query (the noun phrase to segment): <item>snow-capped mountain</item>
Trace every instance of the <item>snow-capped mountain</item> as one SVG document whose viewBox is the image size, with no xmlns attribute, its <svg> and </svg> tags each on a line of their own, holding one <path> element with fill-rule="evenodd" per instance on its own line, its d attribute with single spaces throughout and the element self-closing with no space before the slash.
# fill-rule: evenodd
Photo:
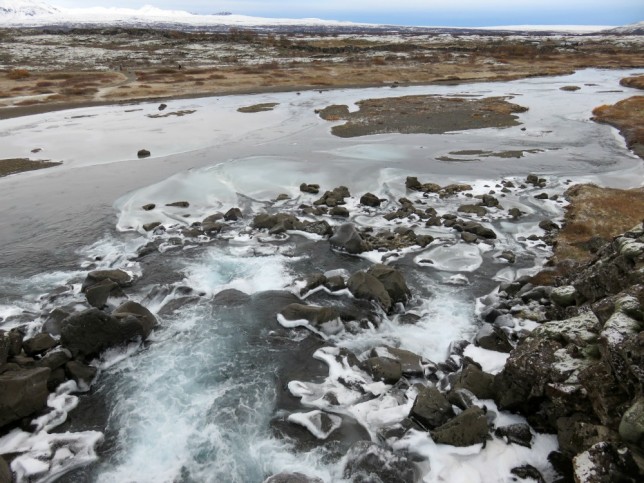
<svg viewBox="0 0 644 483">
<path fill-rule="evenodd" d="M 636 23 L 614 28 L 601 33 L 615 34 L 620 35 L 644 35 L 644 20 Z"/>
<path fill-rule="evenodd" d="M 324 27 L 369 25 L 349 22 L 317 19 L 313 18 L 293 19 L 266 18 L 232 14 L 228 12 L 212 15 L 200 15 L 178 10 L 164 10 L 148 5 L 139 9 L 95 7 L 87 8 L 68 8 L 56 7 L 43 2 L 32 0 L 0 0 L 0 26 L 24 26 L 83 25 L 92 26 L 101 25 L 124 26 L 154 26 L 158 27 L 171 26 L 197 27 L 222 26 L 296 26 L 303 25 Z"/>
<path fill-rule="evenodd" d="M 30 0 L 0 0 L 0 19 L 11 18 L 32 18 L 61 13 L 60 9 L 40 1 Z"/>
</svg>

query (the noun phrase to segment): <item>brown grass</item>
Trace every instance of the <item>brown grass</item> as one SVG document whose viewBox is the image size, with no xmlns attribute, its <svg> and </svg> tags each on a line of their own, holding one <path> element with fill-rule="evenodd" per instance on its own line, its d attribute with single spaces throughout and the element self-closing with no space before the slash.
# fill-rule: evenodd
<svg viewBox="0 0 644 483">
<path fill-rule="evenodd" d="M 591 251 L 593 238 L 609 241 L 614 237 L 632 228 L 644 220 L 644 188 L 625 190 L 598 187 L 594 185 L 576 185 L 567 190 L 566 196 L 571 202 L 567 209 L 564 226 L 558 235 L 555 250 L 555 260 L 560 261 L 566 259 L 585 261 L 592 257 Z"/>
<path fill-rule="evenodd" d="M 633 76 L 625 78 L 620 81 L 620 84 L 626 87 L 628 87 L 640 89 L 644 89 L 644 75 L 640 75 L 636 76 Z"/>
<path fill-rule="evenodd" d="M 593 110 L 593 120 L 600 122 L 609 124 L 619 129 L 621 133 L 625 138 L 629 147 L 642 157 L 644 157 L 644 96 L 635 96 L 621 101 L 613 105 L 603 105 L 598 107 Z"/>
<path fill-rule="evenodd" d="M 11 80 L 20 80 L 28 78 L 32 75 L 31 74 L 28 70 L 24 69 L 13 69 L 7 73 L 7 78 Z"/>
</svg>

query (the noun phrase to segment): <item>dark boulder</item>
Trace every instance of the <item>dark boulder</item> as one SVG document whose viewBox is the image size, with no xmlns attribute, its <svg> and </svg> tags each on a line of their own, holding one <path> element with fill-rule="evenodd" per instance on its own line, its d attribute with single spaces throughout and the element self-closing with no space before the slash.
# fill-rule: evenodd
<svg viewBox="0 0 644 483">
<path fill-rule="evenodd" d="M 644 447 L 644 397 L 640 397 L 624 414 L 619 425 L 619 433 L 623 440 L 639 446 L 640 448 Z"/>
<path fill-rule="evenodd" d="M 11 469 L 5 460 L 1 455 L 0 458 L 0 483 L 11 483 L 13 480 Z"/>
<path fill-rule="evenodd" d="M 422 185 L 419 181 L 417 177 L 407 177 L 406 180 L 405 185 L 407 189 L 415 191 L 419 191 L 422 189 Z"/>
<path fill-rule="evenodd" d="M 513 349 L 513 347 L 504 331 L 499 327 L 487 324 L 484 324 L 479 330 L 475 338 L 476 345 L 485 349 L 499 352 L 508 353 Z"/>
<path fill-rule="evenodd" d="M 92 306 L 100 309 L 104 308 L 109 298 L 122 298 L 126 297 L 118 284 L 110 279 L 106 279 L 90 286 L 85 289 L 85 295 L 88 303 Z"/>
<path fill-rule="evenodd" d="M 72 352 L 75 356 L 90 357 L 96 356 L 105 349 L 126 343 L 138 337 L 144 338 L 148 335 L 151 328 L 148 320 L 144 317 L 139 317 L 131 315 L 118 318 L 104 313 L 97 309 L 93 308 L 84 311 L 72 314 L 61 323 L 61 343 Z"/>
<path fill-rule="evenodd" d="M 119 269 L 115 269 L 111 270 L 98 270 L 89 272 L 81 288 L 82 292 L 85 292 L 89 287 L 105 280 L 110 280 L 122 287 L 128 287 L 132 285 L 133 279 L 131 275 L 124 271 Z"/>
<path fill-rule="evenodd" d="M 362 363 L 361 366 L 375 381 L 381 381 L 387 384 L 395 384 L 402 376 L 402 368 L 401 364 L 398 360 L 387 357 L 371 357 Z"/>
<path fill-rule="evenodd" d="M 504 438 L 508 444 L 517 444 L 531 449 L 531 445 L 533 436 L 529 425 L 525 423 L 518 423 L 497 428 L 494 433 L 497 437 Z"/>
<path fill-rule="evenodd" d="M 321 198 L 315 201 L 314 204 L 318 206 L 321 205 L 325 205 L 329 207 L 334 207 L 340 205 L 345 204 L 345 198 L 350 197 L 350 193 L 347 187 L 343 186 L 335 187 L 332 191 L 326 191 Z"/>
<path fill-rule="evenodd" d="M 368 441 L 358 441 L 347 451 L 346 463 L 343 476 L 353 483 L 414 483 L 417 479 L 416 469 L 411 460 L 404 456 L 395 453 L 388 448 Z"/>
<path fill-rule="evenodd" d="M 321 221 L 306 222 L 302 228 L 299 228 L 305 232 L 315 234 L 321 236 L 329 236 L 333 234 L 333 230 L 331 226 L 324 220 L 319 220 Z"/>
<path fill-rule="evenodd" d="M 341 206 L 336 206 L 331 209 L 329 213 L 331 216 L 343 218 L 348 218 L 350 214 L 348 210 L 345 207 Z"/>
<path fill-rule="evenodd" d="M 15 422 L 44 408 L 46 403 L 49 392 L 47 386 L 47 382 L 52 370 L 48 368 L 35 368 L 29 369 L 6 372 L 0 375 L 0 428 L 8 424 Z"/>
<path fill-rule="evenodd" d="M 243 215 L 240 209 L 235 207 L 227 211 L 224 215 L 224 220 L 227 221 L 235 221 L 239 220 L 243 218 Z"/>
<path fill-rule="evenodd" d="M 337 291 L 342 290 L 346 288 L 346 282 L 344 278 L 339 275 L 328 277 L 324 283 L 324 286 L 331 291 Z"/>
<path fill-rule="evenodd" d="M 470 363 L 458 374 L 453 384 L 453 390 L 466 389 L 474 394 L 478 399 L 492 399 L 494 394 L 493 388 L 494 380 L 494 376 L 481 370 L 478 366 Z"/>
<path fill-rule="evenodd" d="M 318 194 L 320 190 L 320 186 L 317 184 L 310 184 L 302 183 L 300 186 L 300 191 L 302 192 L 314 194 Z"/>
<path fill-rule="evenodd" d="M 0 366 L 6 363 L 9 356 L 10 340 L 8 335 L 4 331 L 0 330 Z"/>
<path fill-rule="evenodd" d="M 260 214 L 255 217 L 252 223 L 252 226 L 257 229 L 268 229 L 270 234 L 277 234 L 292 230 L 300 230 L 305 226 L 298 218 L 293 215 L 282 213 L 274 215 L 264 214 Z"/>
<path fill-rule="evenodd" d="M 46 333 L 41 333 L 36 335 L 32 338 L 23 341 L 23 349 L 27 355 L 31 357 L 42 354 L 59 344 L 52 336 Z"/>
<path fill-rule="evenodd" d="M 550 220 L 546 219 L 544 220 L 543 220 L 539 223 L 539 227 L 545 231 L 548 232 L 560 229 L 559 225 Z"/>
<path fill-rule="evenodd" d="M 37 362 L 38 367 L 47 367 L 53 371 L 63 366 L 71 360 L 71 354 L 68 350 L 64 349 L 60 349 L 49 352 Z"/>
<path fill-rule="evenodd" d="M 67 377 L 75 381 L 80 386 L 78 387 L 90 386 L 97 373 L 97 369 L 91 366 L 86 365 L 78 361 L 73 360 L 66 363 L 64 368 Z"/>
<path fill-rule="evenodd" d="M 357 272 L 350 277 L 347 284 L 348 287 L 353 296 L 359 299 L 364 299 L 377 302 L 386 312 L 389 312 L 393 307 L 391 298 L 382 282 L 374 276 L 366 272 Z"/>
<path fill-rule="evenodd" d="M 573 465 L 575 481 L 586 483 L 607 483 L 611 482 L 628 483 L 637 483 L 642 481 L 642 476 L 630 450 L 618 444 L 605 442 L 600 442 L 593 446 L 588 450 L 576 456 L 573 460 Z"/>
<path fill-rule="evenodd" d="M 143 205 L 142 208 L 145 211 L 150 211 L 152 210 L 157 206 L 153 203 L 148 203 L 150 204 Z"/>
<path fill-rule="evenodd" d="M 497 198 L 496 199 L 493 195 L 487 194 L 485 194 L 481 196 L 480 206 L 485 207 L 497 207 L 499 206 L 499 202 Z"/>
<path fill-rule="evenodd" d="M 476 444 L 482 444 L 487 440 L 489 431 L 487 419 L 485 412 L 479 406 L 472 406 L 464 411 L 454 418 L 432 431 L 431 432 L 432 439 L 439 444 L 446 444 L 461 447 L 470 446 Z"/>
<path fill-rule="evenodd" d="M 439 390 L 432 386 L 418 386 L 418 394 L 410 412 L 409 418 L 427 430 L 432 430 L 448 422 L 454 415 L 452 407 L 448 400 Z"/>
<path fill-rule="evenodd" d="M 546 483 L 546 481 L 541 474 L 538 469 L 531 465 L 527 464 L 519 467 L 512 468 L 510 471 L 512 474 L 523 480 L 529 479 L 534 481 L 538 483 Z"/>
<path fill-rule="evenodd" d="M 150 157 L 149 156 L 151 155 L 150 151 L 145 149 L 142 149 L 137 152 L 138 159 Z"/>
<path fill-rule="evenodd" d="M 462 213 L 473 214 L 478 215 L 476 216 L 482 217 L 487 214 L 487 209 L 483 206 L 470 204 L 466 204 L 460 206 L 457 211 Z"/>
<path fill-rule="evenodd" d="M 172 207 L 183 208 L 187 208 L 191 205 L 190 204 L 188 201 L 177 201 L 175 202 L 168 203 L 164 206 Z"/>
<path fill-rule="evenodd" d="M 368 269 L 367 273 L 371 275 L 381 282 L 387 292 L 393 303 L 404 303 L 408 301 L 411 295 L 411 292 L 406 283 L 402 272 L 392 267 L 381 264 L 376 264 Z"/>
<path fill-rule="evenodd" d="M 351 254 L 358 254 L 363 252 L 369 250 L 369 246 L 363 239 L 354 225 L 350 223 L 341 225 L 335 229 L 333 236 L 330 237 L 329 241 L 332 247 L 338 250 Z"/>
<path fill-rule="evenodd" d="M 213 299 L 213 304 L 220 306 L 240 306 L 246 304 L 250 300 L 250 296 L 245 293 L 235 289 L 227 289 L 217 293 Z"/>
<path fill-rule="evenodd" d="M 146 338 L 150 333 L 158 324 L 156 317 L 145 307 L 138 303 L 133 301 L 127 301 L 119 306 L 112 312 L 112 316 L 122 320 L 130 318 L 136 319 L 140 325 L 144 333 L 143 337 Z"/>
<path fill-rule="evenodd" d="M 285 319 L 290 321 L 301 320 L 305 320 L 311 325 L 316 327 L 327 322 L 340 318 L 340 312 L 334 307 L 323 307 L 300 304 L 301 303 L 295 303 L 287 305 L 280 313 Z"/>
<path fill-rule="evenodd" d="M 369 192 L 361 196 L 360 200 L 360 204 L 362 204 L 366 206 L 375 207 L 379 207 L 381 203 L 381 202 L 380 198 Z"/>
</svg>

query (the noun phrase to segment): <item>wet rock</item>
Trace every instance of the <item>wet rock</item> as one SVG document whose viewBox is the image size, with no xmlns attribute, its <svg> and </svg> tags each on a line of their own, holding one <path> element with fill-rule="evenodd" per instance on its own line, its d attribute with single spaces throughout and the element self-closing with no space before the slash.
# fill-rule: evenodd
<svg viewBox="0 0 644 483">
<path fill-rule="evenodd" d="M 348 218 L 349 216 L 349 212 L 345 207 L 339 206 L 335 206 L 329 212 L 331 216 L 344 218 Z"/>
<path fill-rule="evenodd" d="M 630 451 L 626 448 L 613 443 L 602 442 L 596 444 L 588 450 L 576 456 L 573 460 L 573 468 L 575 481 L 586 483 L 606 483 L 610 482 L 631 483 L 636 483 L 641 481 L 641 475 Z"/>
<path fill-rule="evenodd" d="M 8 340 L 8 357 L 15 357 L 21 354 L 24 337 L 23 333 L 19 328 L 14 328 L 5 334 Z"/>
<path fill-rule="evenodd" d="M 121 298 L 126 296 L 118 284 L 109 279 L 105 279 L 89 287 L 85 291 L 85 295 L 88 303 L 92 306 L 101 309 L 105 306 L 109 298 Z"/>
<path fill-rule="evenodd" d="M 546 219 L 541 221 L 538 226 L 542 229 L 547 232 L 549 232 L 560 229 L 559 225 L 550 220 Z"/>
<path fill-rule="evenodd" d="M 157 206 L 153 203 L 148 203 L 150 204 L 143 205 L 142 208 L 145 211 L 150 211 L 152 210 Z"/>
<path fill-rule="evenodd" d="M 572 85 L 567 85 L 569 86 L 564 86 L 560 87 L 560 90 L 565 91 L 572 91 L 572 92 L 582 89 L 578 86 Z"/>
<path fill-rule="evenodd" d="M 546 193 L 544 192 L 534 196 L 535 199 L 543 200 L 547 200 L 549 199 L 549 195 Z"/>
<path fill-rule="evenodd" d="M 341 276 L 338 275 L 334 276 L 328 277 L 323 285 L 331 291 L 337 291 L 342 290 L 346 288 L 346 284 L 345 279 Z"/>
<path fill-rule="evenodd" d="M 472 406 L 464 411 L 454 418 L 432 431 L 431 432 L 432 439 L 439 444 L 446 444 L 461 447 L 470 446 L 476 444 L 482 444 L 487 440 L 489 431 L 487 419 L 485 412 L 477 406 Z"/>
<path fill-rule="evenodd" d="M 38 362 L 38 367 L 46 367 L 52 370 L 52 371 L 61 367 L 71 360 L 71 354 L 68 350 L 64 349 L 60 349 L 58 350 L 50 351 L 43 357 Z"/>
<path fill-rule="evenodd" d="M 397 454 L 385 447 L 368 441 L 359 441 L 352 446 L 347 453 L 343 477 L 354 483 L 374 483 L 378 482 L 397 483 L 414 483 L 417 478 L 415 466 L 407 457 Z"/>
<path fill-rule="evenodd" d="M 475 222 L 468 222 L 462 225 L 458 225 L 461 227 L 462 231 L 472 233 L 482 238 L 489 239 L 496 239 L 497 237 L 496 233 L 493 230 Z"/>
<path fill-rule="evenodd" d="M 587 413 L 576 413 L 569 417 L 561 417 L 556 422 L 557 437 L 560 451 L 564 454 L 571 458 L 577 454 L 587 450 L 594 445 L 600 442 L 618 441 L 619 437 L 618 433 L 605 426 L 596 423 L 591 414 Z"/>
<path fill-rule="evenodd" d="M 97 372 L 97 368 L 86 365 L 78 361 L 72 360 L 65 364 L 65 372 L 67 377 L 73 380 L 81 387 L 89 387 L 96 376 Z"/>
<path fill-rule="evenodd" d="M 365 272 L 357 272 L 350 277 L 347 284 L 348 287 L 353 296 L 359 299 L 364 299 L 377 302 L 386 312 L 389 312 L 393 306 L 391 298 L 382 282 L 372 275 Z"/>
<path fill-rule="evenodd" d="M 9 483 L 13 482 L 12 473 L 9 466 L 5 460 L 1 455 L 0 457 L 0 482 L 3 483 Z"/>
<path fill-rule="evenodd" d="M 395 359 L 400 363 L 402 374 L 409 377 L 422 377 L 424 373 L 423 365 L 426 361 L 420 356 L 410 351 L 387 346 L 386 346 L 376 348 L 371 351 L 371 357 L 385 357 Z"/>
<path fill-rule="evenodd" d="M 644 398 L 640 397 L 625 413 L 621 420 L 619 427 L 619 433 L 623 440 L 637 445 L 641 448 L 644 446 Z"/>
<path fill-rule="evenodd" d="M 519 423 L 497 428 L 494 433 L 497 437 L 504 438 L 508 444 L 517 444 L 531 449 L 532 438 L 533 439 L 532 433 L 529 425 L 524 423 Z"/>
<path fill-rule="evenodd" d="M 287 306 L 281 311 L 282 316 L 289 321 L 301 320 L 305 320 L 314 327 L 334 320 L 340 318 L 340 313 L 336 307 L 322 307 L 295 303 Z"/>
<path fill-rule="evenodd" d="M 501 253 L 497 258 L 503 259 L 507 260 L 510 264 L 514 264 L 516 260 L 516 255 L 512 251 L 508 251 L 506 250 Z"/>
<path fill-rule="evenodd" d="M 0 366 L 6 363 L 9 356 L 9 349 L 10 343 L 8 335 L 4 331 L 0 330 Z"/>
<path fill-rule="evenodd" d="M 402 376 L 402 367 L 400 361 L 387 357 L 371 357 L 362 363 L 362 368 L 376 381 L 381 381 L 387 384 L 395 384 Z"/>
<path fill-rule="evenodd" d="M 474 364 L 468 364 L 457 376 L 453 384 L 453 390 L 465 389 L 471 392 L 479 399 L 489 399 L 493 398 L 494 392 L 493 393 L 494 376 L 481 370 L 481 369 Z"/>
<path fill-rule="evenodd" d="M 487 213 L 487 209 L 483 206 L 470 204 L 466 204 L 460 206 L 457 211 L 463 213 L 474 214 L 480 217 L 484 217 Z"/>
<path fill-rule="evenodd" d="M 306 282 L 304 287 L 300 291 L 300 295 L 303 295 L 319 287 L 324 285 L 327 281 L 326 275 L 318 273 L 319 274 L 314 274 L 310 275 L 306 278 Z"/>
<path fill-rule="evenodd" d="M 448 422 L 454 415 L 451 405 L 445 396 L 439 390 L 432 386 L 418 386 L 418 395 L 409 414 L 409 418 L 427 430 L 436 428 Z"/>
<path fill-rule="evenodd" d="M 493 196 L 489 194 L 485 194 L 481 196 L 481 200 L 480 205 L 482 207 L 498 207 L 499 203 L 498 199 Z"/>
<path fill-rule="evenodd" d="M 223 217 L 225 221 L 235 221 L 239 220 L 243 218 L 243 214 L 239 208 L 232 208 L 226 212 Z"/>
<path fill-rule="evenodd" d="M 168 203 L 164 206 L 172 207 L 183 208 L 187 208 L 191 205 L 190 204 L 188 201 L 177 201 L 175 202 Z"/>
<path fill-rule="evenodd" d="M 467 232 L 462 232 L 461 234 L 461 238 L 464 242 L 469 243 L 476 243 L 479 237 L 475 234 Z"/>
<path fill-rule="evenodd" d="M 105 349 L 126 343 L 138 337 L 145 338 L 149 332 L 149 324 L 142 318 L 131 316 L 119 318 L 108 315 L 95 308 L 72 314 L 61 323 L 61 343 L 76 356 L 91 357 L 95 356 Z"/>
<path fill-rule="evenodd" d="M 546 481 L 538 470 L 532 465 L 527 464 L 522 466 L 513 468 L 509 471 L 514 475 L 523 480 L 529 479 L 537 482 L 538 483 L 546 483 Z"/>
<path fill-rule="evenodd" d="M 519 218 L 524 214 L 520 209 L 516 208 L 512 208 L 508 210 L 508 214 L 514 219 L 518 219 Z"/>
<path fill-rule="evenodd" d="M 217 293 L 213 299 L 213 304 L 220 306 L 238 306 L 246 304 L 250 299 L 249 295 L 241 291 L 234 289 L 227 289 Z"/>
<path fill-rule="evenodd" d="M 368 244 L 364 241 L 354 225 L 350 223 L 346 223 L 336 228 L 334 233 L 329 240 L 332 247 L 339 250 L 344 251 L 350 254 L 358 254 L 368 250 L 369 248 Z"/>
<path fill-rule="evenodd" d="M 434 241 L 434 237 L 430 235 L 417 235 L 415 239 L 417 245 L 418 245 L 424 248 L 430 244 Z"/>
<path fill-rule="evenodd" d="M 0 428 L 8 424 L 15 422 L 44 408 L 46 403 L 49 392 L 47 386 L 47 381 L 52 371 L 48 368 L 35 368 L 29 369 L 6 372 L 0 375 Z"/>
<path fill-rule="evenodd" d="M 362 204 L 366 206 L 375 207 L 379 207 L 381 203 L 381 202 L 380 198 L 369 192 L 361 196 L 360 200 L 360 204 Z"/>
<path fill-rule="evenodd" d="M 302 223 L 298 218 L 292 215 L 283 213 L 280 213 L 275 215 L 264 214 L 260 214 L 255 217 L 252 223 L 252 226 L 257 229 L 268 229 L 270 233 L 277 234 L 289 230 L 296 230 L 301 229 Z"/>
<path fill-rule="evenodd" d="M 112 312 L 112 316 L 122 320 L 132 318 L 136 319 L 143 331 L 143 338 L 146 338 L 150 333 L 158 324 L 156 317 L 144 306 L 134 301 L 127 301 L 119 306 Z"/>
<path fill-rule="evenodd" d="M 27 355 L 31 357 L 42 354 L 49 350 L 58 345 L 58 342 L 50 335 L 46 333 L 41 333 L 36 335 L 32 338 L 23 341 L 23 349 Z"/>
<path fill-rule="evenodd" d="M 137 155 L 139 159 L 150 157 L 151 154 L 150 151 L 145 149 L 142 149 L 137 152 Z"/>
<path fill-rule="evenodd" d="M 142 225 L 143 230 L 147 232 L 148 232 L 152 231 L 160 226 L 161 226 L 161 222 L 156 221 L 156 222 L 147 223 Z"/>
<path fill-rule="evenodd" d="M 407 285 L 402 272 L 390 266 L 380 264 L 376 264 L 369 268 L 367 272 L 381 282 L 387 292 L 393 303 L 405 303 L 411 297 L 411 292 Z"/>
<path fill-rule="evenodd" d="M 158 110 L 161 111 L 165 110 L 167 107 L 168 106 L 164 103 L 162 103 L 158 106 Z"/>
<path fill-rule="evenodd" d="M 309 193 L 314 194 L 318 194 L 320 190 L 320 186 L 317 184 L 310 184 L 302 183 L 299 188 L 301 192 Z"/>
<path fill-rule="evenodd" d="M 336 430 L 342 425 L 342 418 L 336 415 L 328 414 L 319 410 L 316 410 L 305 413 L 298 412 L 290 415 L 287 419 L 290 422 L 301 426 L 308 430 L 313 436 L 319 440 L 325 440 Z"/>
<path fill-rule="evenodd" d="M 463 410 L 475 405 L 478 399 L 472 392 L 466 389 L 453 389 L 448 393 L 447 398 L 450 403 L 455 406 Z"/>
<path fill-rule="evenodd" d="M 406 180 L 405 185 L 407 189 L 415 191 L 419 191 L 422 189 L 422 185 L 417 178 L 418 177 L 407 177 Z"/>
<path fill-rule="evenodd" d="M 109 280 L 119 285 L 119 287 L 128 287 L 132 285 L 133 279 L 131 275 L 124 271 L 119 269 L 112 270 L 98 270 L 89 272 L 85 280 L 82 285 L 81 291 L 85 292 L 89 287 L 105 280 Z"/>
<path fill-rule="evenodd" d="M 479 330 L 475 338 L 476 345 L 485 349 L 499 352 L 508 353 L 513 349 L 513 347 L 509 340 L 507 335 L 501 328 L 487 324 L 484 324 Z"/>
<path fill-rule="evenodd" d="M 323 480 L 316 477 L 311 477 L 298 472 L 290 473 L 283 472 L 278 474 L 271 476 L 264 481 L 264 483 L 324 483 Z"/>
<path fill-rule="evenodd" d="M 315 205 L 325 205 L 329 207 L 334 207 L 340 205 L 345 204 L 345 198 L 350 197 L 350 193 L 347 187 L 343 186 L 339 186 L 331 191 L 326 191 L 322 197 L 314 202 Z"/>
</svg>

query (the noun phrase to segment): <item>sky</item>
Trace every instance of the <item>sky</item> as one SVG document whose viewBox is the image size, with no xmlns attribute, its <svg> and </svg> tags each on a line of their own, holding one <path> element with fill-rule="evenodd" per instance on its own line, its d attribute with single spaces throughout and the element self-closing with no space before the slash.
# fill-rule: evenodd
<svg viewBox="0 0 644 483">
<path fill-rule="evenodd" d="M 644 0 L 256 0 L 252 1 L 160 0 L 134 1 L 108 0 L 44 0 L 51 4 L 63 7 L 81 8 L 96 6 L 138 8 L 148 4 L 163 9 L 181 10 L 203 14 L 217 13 L 227 11 L 232 13 L 264 17 L 301 18 L 308 17 L 359 22 L 427 26 L 485 26 L 530 24 L 535 25 L 555 24 L 562 25 L 623 25 L 644 20 Z"/>
</svg>

